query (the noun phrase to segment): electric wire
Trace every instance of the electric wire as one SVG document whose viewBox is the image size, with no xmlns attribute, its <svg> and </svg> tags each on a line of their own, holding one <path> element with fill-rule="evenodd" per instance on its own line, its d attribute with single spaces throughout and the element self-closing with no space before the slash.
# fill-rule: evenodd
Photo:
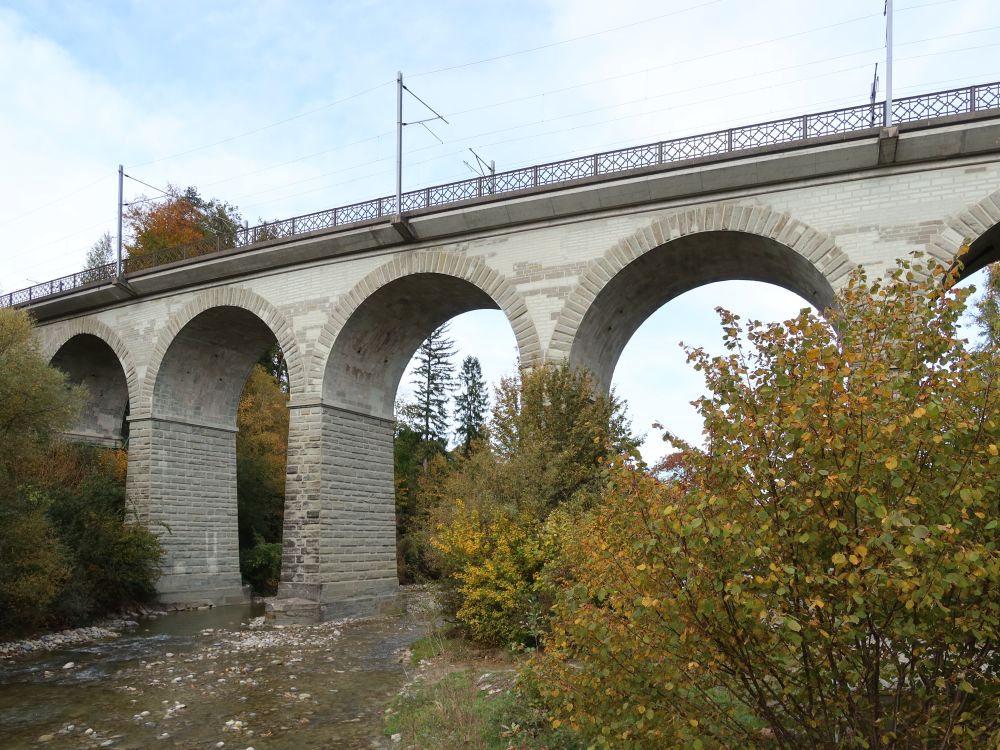
<svg viewBox="0 0 1000 750">
<path fill-rule="evenodd" d="M 504 54 L 458 64 L 443 67 L 411 75 L 407 78 L 417 78 L 470 67 L 531 53 L 631 28 L 713 5 L 718 4 L 724 0 L 708 0 L 708 1 L 667 13 L 648 18 L 566 39 Z"/>
<path fill-rule="evenodd" d="M 451 113 L 447 116 L 452 117 L 458 117 L 463 114 L 469 113 L 507 104 L 545 96 L 551 94 L 597 84 L 630 76 L 640 75 L 676 65 L 692 62 L 700 61 L 706 58 L 726 54 L 735 51 L 739 51 L 748 48 L 783 40 L 789 38 L 824 30 L 870 18 L 872 16 L 860 16 L 854 18 L 832 24 L 816 27 L 798 32 L 773 38 L 749 45 L 742 45 L 735 47 L 728 48 L 721 51 L 673 62 L 665 65 L 651 67 L 628 73 L 585 82 L 571 86 L 541 92 L 527 96 L 501 102 L 479 106 Z M 883 48 L 877 47 L 845 54 L 832 56 L 791 66 L 786 66 L 780 68 L 744 76 L 740 76 L 722 81 L 713 83 L 708 85 L 716 86 L 756 77 L 783 70 L 796 69 L 813 65 L 817 65 L 832 61 L 849 57 L 872 53 Z M 998 27 L 991 27 L 986 29 L 979 29 L 968 32 L 963 32 L 918 40 L 913 40 L 905 42 L 897 43 L 896 47 L 899 47 L 932 41 L 939 39 L 966 35 L 974 33 L 980 33 L 993 30 Z M 242 196 L 238 196 L 233 200 L 240 200 L 245 197 L 252 197 L 262 194 L 271 190 L 278 190 L 293 184 L 312 181 L 331 174 L 339 173 L 346 170 L 337 170 L 334 172 L 322 175 L 310 177 L 303 181 L 297 181 L 292 183 L 288 183 L 251 194 Z M 680 93 L 685 93 L 690 91 L 704 88 L 704 86 L 696 86 L 663 94 L 659 94 L 652 97 L 645 97 L 641 100 L 634 100 L 630 103 L 656 98 L 662 98 L 666 96 L 674 96 Z M 538 120 L 516 126 L 513 129 L 531 126 L 533 124 L 539 124 L 543 122 L 556 120 L 574 116 L 578 116 L 582 113 L 572 113 L 569 115 L 562 115 L 544 120 Z M 957 0 L 938 0 L 935 2 L 926 3 L 915 6 L 909 6 L 903 10 L 911 10 L 951 3 Z M 619 103 L 612 105 L 606 105 L 588 110 L 583 113 L 591 113 L 599 111 L 603 109 L 612 109 L 627 105 L 629 103 Z M 361 143 L 377 139 L 392 134 L 387 132 L 347 145 L 357 145 Z M 208 184 L 214 185 L 223 183 L 238 178 L 236 177 L 228 177 Z M 309 157 L 299 157 L 299 158 L 280 163 L 273 166 L 280 166 L 299 161 Z M 366 165 L 373 165 L 387 160 L 383 158 L 365 162 Z M 511 129 L 511 128 L 495 131 L 491 131 L 485 134 L 478 134 L 472 138 L 479 137 Z M 459 139 L 452 138 L 444 141 L 445 145 L 455 142 Z M 273 167 L 268 167 L 246 174 L 255 174 Z M 854 68 L 844 69 L 835 72 L 842 72 L 845 70 L 854 70 L 862 67 L 866 67 L 867 65 Z M 359 168 L 364 165 L 356 165 L 347 169 Z M 806 79 L 797 79 L 796 82 L 800 82 L 804 80 L 812 80 L 808 78 Z M 698 104 L 704 103 L 707 100 L 698 100 Z M 462 140 L 468 141 L 470 137 L 466 137 Z M 642 22 L 636 22 L 629 25 L 635 25 Z M 334 151 L 342 147 L 335 147 Z M 728 95 L 731 96 L 736 96 L 740 94 Z M 657 110 L 653 112 L 658 112 L 663 110 Z M 433 148 L 436 146 L 431 146 L 427 148 Z M 306 193 L 314 192 L 311 190 Z M 722 99 L 727 97 L 718 97 Z"/>
<path fill-rule="evenodd" d="M 207 144 L 172 154 L 136 164 L 131 165 L 132 168 L 160 163 L 167 160 L 184 156 L 218 146 L 286 124 L 338 105 L 361 97 L 393 83 L 395 81 L 386 81 L 350 95 L 295 115 Z"/>
<path fill-rule="evenodd" d="M 678 10 L 617 26 L 527 49 L 421 72 L 407 77 L 415 78 L 496 61 L 578 41 L 630 28 L 717 4 L 723 0 L 711 0 Z M 365 95 L 392 84 L 394 81 L 385 81 L 355 93 L 314 108 L 214 142 L 135 164 L 131 167 L 146 166 L 222 145 L 302 118 Z M 80 188 L 20 214 L 0 221 L 0 226 L 5 226 L 79 194 L 109 177 L 105 175 Z M 881 15 L 875 14 L 855 18 L 829 25 L 724 50 L 710 55 L 714 56 L 768 43 Z M 954 3 L 958 0 L 934 0 L 926 3 L 896 8 L 897 13 Z M 629 75 L 635 75 L 690 61 L 680 61 L 602 80 L 611 80 Z M 536 94 L 531 96 L 510 100 L 505 103 L 513 103 L 544 94 Z M 591 84 L 583 83 L 562 89 L 569 90 Z M 218 182 L 239 178 L 235 176 Z M 501 106 L 497 104 L 484 106 Z"/>
<path fill-rule="evenodd" d="M 280 120 L 244 133 L 238 134 L 219 141 L 192 149 L 156 159 L 145 163 L 148 164 L 156 163 L 168 159 L 202 150 L 234 140 L 264 130 L 295 120 L 347 100 L 352 99 L 383 87 L 392 83 L 391 81 L 370 88 L 351 96 L 296 115 L 291 117 Z M 110 176 L 106 175 L 68 194 L 37 207 L 23 214 L 4 220 L 0 225 L 2 225 L 16 221 L 24 216 L 36 213 L 41 210 L 56 203 L 74 196 L 107 179 Z M 495 145 L 523 140 L 530 138 L 542 137 L 556 133 L 561 133 L 578 130 L 584 127 L 593 127 L 617 121 L 623 118 L 617 118 L 607 121 L 602 121 L 595 123 L 588 123 L 543 134 L 535 134 L 521 138 L 511 139 L 507 141 L 499 141 L 489 145 Z M 601 79 L 594 82 L 586 82 L 561 89 L 557 89 L 548 93 L 556 93 L 562 90 L 566 90 L 573 89 L 621 78 L 631 75 L 637 75 L 668 67 L 669 65 L 656 66 L 642 70 Z M 270 165 L 259 170 L 230 177 L 209 184 L 218 184 L 236 179 L 240 177 L 255 174 L 289 164 L 304 160 L 311 157 L 307 156 L 301 157 L 274 165 Z M 507 130 L 514 130 L 518 129 L 542 122 L 579 116 L 597 111 L 603 108 L 596 108 L 591 110 L 586 110 L 581 113 L 572 113 L 568 115 L 562 115 L 558 117 L 515 126 L 499 131 L 492 131 L 488 134 L 493 134 Z M 517 101 L 540 96 L 544 96 L 546 92 L 528 97 L 522 97 L 517 100 L 508 100 L 508 102 L 496 103 L 460 111 L 452 114 L 455 116 L 490 107 L 500 106 L 505 103 L 513 103 Z M 829 25 L 812 30 L 807 30 L 784 36 L 774 38 L 777 40 L 786 39 L 790 37 L 799 36 L 816 30 L 820 30 L 844 25 L 860 19 L 848 19 L 848 20 Z M 956 0 L 942 0 L 938 2 L 925 3 L 920 5 L 897 9 L 897 12 L 912 10 L 950 3 Z M 429 71 L 416 75 L 429 75 L 435 72 L 440 72 L 457 67 L 467 67 L 470 65 L 481 64 L 490 60 L 480 60 L 458 66 L 452 66 L 434 71 Z M 587 38 L 611 31 L 631 27 L 649 20 L 645 19 L 627 25 L 602 32 L 595 32 L 578 38 Z M 933 38 L 935 41 L 939 39 L 992 30 L 998 27 L 991 27 L 988 29 L 982 29 L 971 32 L 963 32 L 936 37 Z M 616 108 L 641 101 L 645 101 L 651 98 L 660 98 L 667 95 L 665 93 L 654 97 L 647 97 L 640 100 L 636 100 L 626 103 L 620 103 L 606 107 L 607 109 Z M 873 50 L 861 51 L 835 56 L 828 59 L 841 59 L 864 54 Z M 732 48 L 730 51 L 738 50 L 761 45 L 775 40 L 765 40 L 761 42 L 750 45 L 743 45 L 739 47 Z M 387 134 L 381 134 L 345 145 L 353 145 L 379 139 Z M 912 56 L 908 58 L 901 58 L 900 61 L 908 59 L 914 59 L 920 57 L 926 57 L 938 54 L 950 54 L 949 50 L 936 53 L 929 53 L 925 55 Z M 310 178 L 304 181 L 299 181 L 280 186 L 277 189 L 318 179 L 325 175 Z M 913 41 L 897 43 L 896 47 L 919 43 L 931 40 L 917 40 Z M 659 113 L 664 110 L 660 109 L 640 113 L 630 116 L 640 116 Z M 341 172 L 361 168 L 364 164 L 354 165 L 354 166 L 342 169 L 335 172 Z M 797 68 L 815 64 L 820 64 L 823 60 L 800 64 L 793 67 Z M 521 50 L 510 55 L 500 56 L 492 59 L 501 59 L 504 57 L 519 54 L 524 54 L 531 50 Z M 907 90 L 911 88 L 926 88 L 927 84 L 923 83 L 913 87 L 906 87 L 899 89 L 900 91 Z M 151 188 L 165 194 L 166 192 L 139 180 L 135 180 Z M 379 159 L 364 163 L 370 165 L 386 161 L 388 159 Z M 711 3 L 704 3 L 700 6 L 692 6 L 692 8 L 701 7 L 713 4 L 721 0 L 715 0 Z M 572 40 L 565 40 L 545 46 L 554 46 L 558 44 L 579 39 L 575 38 Z M 304 192 L 310 193 L 327 188 L 329 186 L 325 186 Z M 963 49 L 977 49 L 996 45 L 980 45 L 980 47 L 969 48 Z M 280 199 L 285 200 L 303 193 L 298 193 L 291 196 L 286 196 Z M 447 154 L 439 157 L 435 157 L 435 159 L 447 158 L 453 154 Z M 361 180 L 351 180 L 341 184 L 350 184 Z M 728 51 L 722 51 L 723 52 L 711 53 L 712 56 L 723 54 Z M 740 92 L 728 96 L 739 96 L 747 92 Z M 342 147 L 336 147 L 319 153 L 325 153 Z M 692 106 L 703 102 L 688 104 L 686 102 L 684 106 Z M 433 161 L 434 159 L 429 159 L 422 162 L 417 162 L 417 164 Z M 678 61 L 670 64 L 682 64 L 686 61 Z M 691 8 L 687 8 L 676 12 L 685 12 Z M 720 83 L 713 83 L 712 86 L 723 85 Z M 410 153 L 424 149 L 416 149 L 413 151 L 406 151 Z M 467 141 L 471 137 L 467 136 L 462 139 Z M 62 240 L 57 240 L 47 244 L 52 244 Z M 966 77 L 962 79 L 948 79 L 951 80 L 965 80 Z M 872 16 L 858 17 L 861 18 L 871 18 Z M 372 175 L 367 175 L 364 179 L 368 179 Z M 436 146 L 424 147 L 427 148 L 436 148 Z M 579 148 L 573 150 L 579 153 Z M 743 75 L 740 79 L 748 77 Z M 800 105 L 797 109 L 803 109 Z M 261 193 L 255 193 L 250 195 L 256 195 Z M 470 136 L 472 137 L 482 137 L 481 136 Z M 144 199 L 147 200 L 157 200 L 155 199 Z M 449 143 L 456 141 L 450 140 Z M 699 56 L 699 59 L 705 56 Z M 804 79 L 799 79 L 799 82 Z"/>
</svg>

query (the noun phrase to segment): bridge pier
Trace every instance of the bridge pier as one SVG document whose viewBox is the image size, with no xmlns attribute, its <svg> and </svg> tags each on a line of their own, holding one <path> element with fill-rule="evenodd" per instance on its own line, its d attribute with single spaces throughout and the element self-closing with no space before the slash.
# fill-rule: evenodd
<svg viewBox="0 0 1000 750">
<path fill-rule="evenodd" d="M 143 418 L 130 420 L 130 445 L 127 495 L 134 504 L 139 520 L 159 536 L 164 552 L 161 575 L 157 583 L 157 598 L 164 603 L 199 604 L 232 604 L 247 601 L 247 594 L 242 585 L 239 567 L 237 521 L 235 429 L 172 419 Z"/>
<path fill-rule="evenodd" d="M 316 403 L 290 406 L 290 419 L 283 544 L 282 576 L 277 598 L 269 604 L 269 614 L 279 620 L 324 620 L 372 612 L 397 594 L 393 461 L 393 421 Z"/>
</svg>

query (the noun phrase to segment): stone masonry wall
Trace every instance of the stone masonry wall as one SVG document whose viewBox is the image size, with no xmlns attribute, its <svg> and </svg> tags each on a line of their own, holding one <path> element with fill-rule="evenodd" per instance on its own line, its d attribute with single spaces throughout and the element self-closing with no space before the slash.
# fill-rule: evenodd
<svg viewBox="0 0 1000 750">
<path fill-rule="evenodd" d="M 283 551 L 283 571 L 279 596 L 311 599 L 325 605 L 363 598 L 380 598 L 397 590 L 393 464 L 393 422 L 319 404 L 291 408 Z"/>
<path fill-rule="evenodd" d="M 160 537 L 165 553 L 165 565 L 158 584 L 160 599 L 166 601 L 183 601 L 210 600 L 217 603 L 243 601 L 239 568 L 236 487 L 235 431 L 152 419 L 148 429 L 150 443 L 148 524 Z"/>
<path fill-rule="evenodd" d="M 358 595 L 378 594 L 395 591 L 397 586 L 393 456 L 393 422 L 325 406 L 325 431 L 329 436 L 324 442 L 324 450 L 330 450 L 330 471 L 324 485 L 329 501 L 321 520 L 322 535 L 320 576 L 323 582 L 321 601 L 327 602 Z"/>
</svg>

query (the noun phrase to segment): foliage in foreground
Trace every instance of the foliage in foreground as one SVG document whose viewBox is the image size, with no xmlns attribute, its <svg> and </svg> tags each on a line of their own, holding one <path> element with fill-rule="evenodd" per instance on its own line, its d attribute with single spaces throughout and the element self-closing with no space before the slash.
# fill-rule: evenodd
<svg viewBox="0 0 1000 750">
<path fill-rule="evenodd" d="M 132 602 L 150 600 L 154 595 L 162 553 L 157 536 L 133 521 L 126 502 L 124 480 L 118 455 L 109 450 L 53 442 L 47 449 L 25 462 L 13 483 L 0 490 L 0 631 L 17 632 L 45 626 L 77 625 L 103 613 L 117 610 Z"/>
<path fill-rule="evenodd" d="M 594 746 L 625 748 L 700 747 L 847 748 L 986 747 L 999 726 L 1000 693 L 1000 561 L 997 530 L 1000 493 L 1000 401 L 997 352 L 967 350 L 955 336 L 966 293 L 943 290 L 938 277 L 922 281 L 924 268 L 905 266 L 880 283 L 855 274 L 827 321 L 808 311 L 780 325 L 747 324 L 741 340 L 739 318 L 721 311 L 728 355 L 713 358 L 696 349 L 689 358 L 705 375 L 710 394 L 697 402 L 708 436 L 704 450 L 684 446 L 671 483 L 663 483 L 628 466 L 619 467 L 601 506 L 563 538 L 562 554 L 575 577 L 558 603 L 547 652 L 536 665 L 558 724 L 569 725 Z"/>
<path fill-rule="evenodd" d="M 32 321 L 26 312 L 3 307 L 0 311 L 0 482 L 9 483 L 20 464 L 35 452 L 43 448 L 52 435 L 70 424 L 78 415 L 83 402 L 82 389 L 68 387 L 65 376 L 47 364 L 34 338 Z"/>
<path fill-rule="evenodd" d="M 446 613 L 457 618 L 473 639 L 488 645 L 534 645 L 544 626 L 551 595 L 539 575 L 546 564 L 555 563 L 556 548 L 553 541 L 561 528 L 594 503 L 604 485 L 604 460 L 635 447 L 620 403 L 612 397 L 596 395 L 588 374 L 563 366 L 540 367 L 501 382 L 488 431 L 488 441 L 470 454 L 456 459 L 455 468 L 435 483 L 436 502 L 431 513 L 432 543 L 442 580 Z"/>
<path fill-rule="evenodd" d="M 49 625 L 77 624 L 94 615 L 152 595 L 161 554 L 159 543 L 152 533 L 130 521 L 124 489 L 124 458 L 123 453 L 62 444 L 54 435 L 75 420 L 84 396 L 81 389 L 67 386 L 65 377 L 46 363 L 37 348 L 30 319 L 22 312 L 0 309 L 0 632 L 13 633 Z"/>
</svg>

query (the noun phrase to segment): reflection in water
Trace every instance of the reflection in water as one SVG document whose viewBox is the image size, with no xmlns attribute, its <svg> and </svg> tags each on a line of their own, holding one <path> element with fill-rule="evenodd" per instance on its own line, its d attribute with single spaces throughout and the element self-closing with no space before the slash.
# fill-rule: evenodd
<svg viewBox="0 0 1000 750">
<path fill-rule="evenodd" d="M 72 748 L 220 747 L 266 749 L 371 747 L 381 732 L 382 706 L 402 685 L 406 677 L 397 652 L 427 631 L 432 616 L 426 594 L 404 593 L 399 613 L 363 620 L 299 627 L 278 628 L 250 626 L 253 614 L 247 607 L 227 607 L 176 614 L 143 623 L 138 630 L 117 639 L 0 665 L 0 745 L 4 750 L 23 747 Z"/>
</svg>

